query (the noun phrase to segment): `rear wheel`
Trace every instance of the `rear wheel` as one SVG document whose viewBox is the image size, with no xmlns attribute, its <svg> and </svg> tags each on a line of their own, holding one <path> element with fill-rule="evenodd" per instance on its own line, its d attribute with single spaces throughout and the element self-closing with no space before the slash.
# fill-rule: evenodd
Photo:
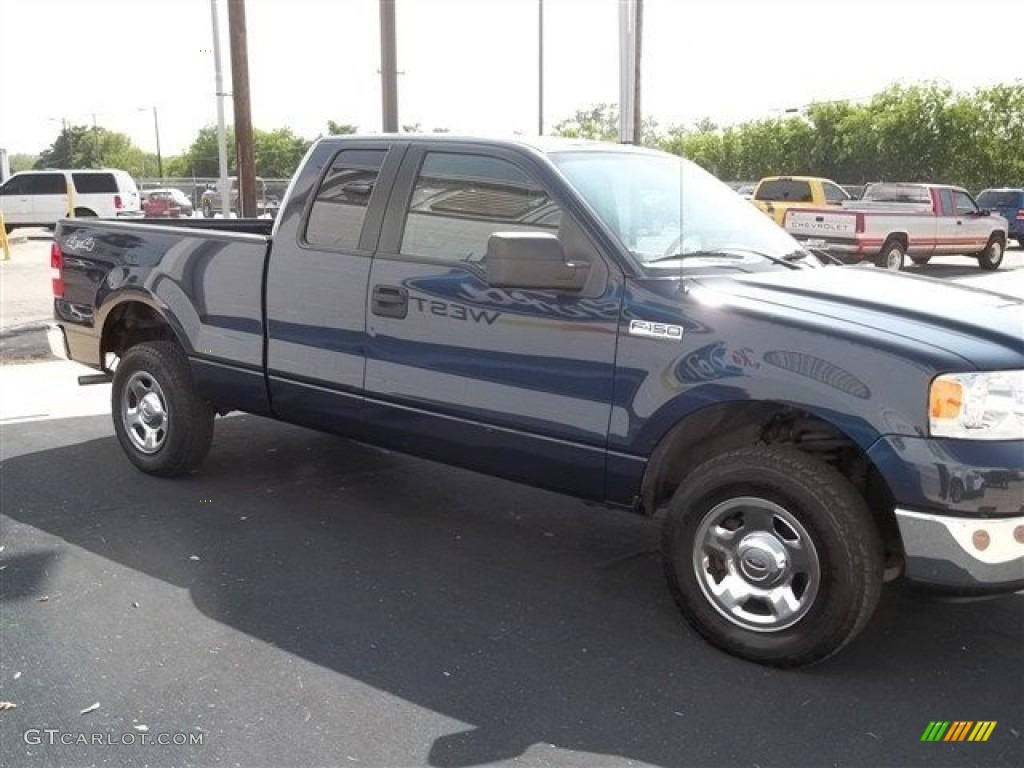
<svg viewBox="0 0 1024 768">
<path fill-rule="evenodd" d="M 93 210 L 85 208 L 74 208 L 74 216 L 77 218 L 96 218 L 97 214 Z"/>
<path fill-rule="evenodd" d="M 863 628 L 876 607 L 883 578 L 883 557 L 880 536 L 863 499 L 843 476 L 827 465 L 790 448 L 760 447 L 736 450 L 711 459 L 693 471 L 671 499 L 663 534 L 663 559 L 670 590 L 686 620 L 710 643 L 741 658 L 773 666 L 792 667 L 816 663 L 839 651 Z"/>
<path fill-rule="evenodd" d="M 900 240 L 889 240 L 884 245 L 875 262 L 877 267 L 898 271 L 903 269 L 905 260 L 906 248 Z"/>
<path fill-rule="evenodd" d="M 153 341 L 130 347 L 115 370 L 112 388 L 112 412 L 116 436 L 128 457 L 140 470 L 151 474 L 168 477 L 182 474 L 196 467 L 203 461 L 211 445 L 215 413 L 211 405 L 197 393 L 185 355 L 176 343 L 167 341 Z"/>
<path fill-rule="evenodd" d="M 997 238 L 993 237 L 988 243 L 983 251 L 978 255 L 979 265 L 982 269 L 992 271 L 997 270 L 1000 266 L 1003 260 L 1004 250 L 1004 245 L 1002 241 Z"/>
</svg>

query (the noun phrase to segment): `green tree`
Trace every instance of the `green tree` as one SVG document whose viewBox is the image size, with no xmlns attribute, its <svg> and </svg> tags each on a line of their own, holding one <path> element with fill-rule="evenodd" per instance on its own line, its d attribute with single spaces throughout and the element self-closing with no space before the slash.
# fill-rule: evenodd
<svg viewBox="0 0 1024 768">
<path fill-rule="evenodd" d="M 14 173 L 33 169 L 39 160 L 39 155 L 33 154 L 16 153 L 9 156 L 9 163 L 11 172 Z"/>
<path fill-rule="evenodd" d="M 358 126 L 346 123 L 339 123 L 332 120 L 327 120 L 327 135 L 350 135 L 358 132 Z"/>
<path fill-rule="evenodd" d="M 557 136 L 615 142 L 619 141 L 619 114 L 617 105 L 606 103 L 601 103 L 575 112 L 573 116 L 555 124 L 552 133 Z M 657 142 L 657 123 L 651 118 L 644 118 L 640 133 L 641 144 L 652 144 Z"/>
<path fill-rule="evenodd" d="M 74 125 L 63 129 L 52 144 L 41 153 L 34 164 L 34 168 L 119 168 L 136 175 L 142 175 L 148 166 L 155 175 L 157 165 L 155 155 L 149 155 L 134 145 L 128 136 L 101 127 Z"/>
<path fill-rule="evenodd" d="M 312 142 L 296 135 L 290 128 L 282 128 L 272 131 L 254 130 L 254 157 L 256 174 L 265 178 L 291 178 Z"/>
</svg>

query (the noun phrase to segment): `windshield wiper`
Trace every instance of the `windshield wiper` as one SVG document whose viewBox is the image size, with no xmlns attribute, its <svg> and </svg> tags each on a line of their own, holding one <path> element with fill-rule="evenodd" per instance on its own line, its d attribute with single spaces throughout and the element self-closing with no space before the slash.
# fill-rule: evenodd
<svg viewBox="0 0 1024 768">
<path fill-rule="evenodd" d="M 805 259 L 808 254 L 802 251 L 795 251 L 783 257 L 773 256 L 754 249 L 730 246 L 726 248 L 691 251 L 672 254 L 667 254 L 645 262 L 645 264 L 650 264 L 673 260 L 684 260 L 688 258 L 709 258 L 742 259 L 744 254 L 754 255 L 776 264 L 782 265 L 792 269 L 798 269 L 802 267 L 795 262 Z"/>
<path fill-rule="evenodd" d="M 671 254 L 667 254 L 642 262 L 645 264 L 652 264 L 667 261 L 684 260 L 694 258 L 709 258 L 742 259 L 742 254 L 727 251 L 710 249 L 708 250 L 703 250 L 683 252 Z"/>
</svg>

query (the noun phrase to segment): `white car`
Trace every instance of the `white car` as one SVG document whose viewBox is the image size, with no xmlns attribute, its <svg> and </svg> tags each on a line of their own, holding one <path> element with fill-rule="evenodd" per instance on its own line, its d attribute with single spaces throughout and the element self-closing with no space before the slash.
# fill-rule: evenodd
<svg viewBox="0 0 1024 768">
<path fill-rule="evenodd" d="M 52 226 L 68 214 L 70 193 L 74 216 L 79 217 L 108 217 L 141 216 L 140 197 L 135 182 L 127 172 L 115 169 L 84 170 L 48 170 L 20 172 L 13 175 L 0 187 L 0 207 L 8 233 L 15 227 L 36 226 Z"/>
</svg>

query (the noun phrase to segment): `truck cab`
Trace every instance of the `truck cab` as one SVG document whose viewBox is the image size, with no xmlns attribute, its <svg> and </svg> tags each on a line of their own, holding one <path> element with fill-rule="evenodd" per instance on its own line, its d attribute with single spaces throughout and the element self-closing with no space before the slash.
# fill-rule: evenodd
<svg viewBox="0 0 1024 768">
<path fill-rule="evenodd" d="M 840 206 L 845 201 L 852 199 L 843 188 L 831 180 L 819 177 L 797 176 L 772 176 L 761 179 L 754 192 L 752 200 L 757 208 L 772 217 L 778 225 L 783 226 L 786 211 L 794 207 Z"/>
</svg>

